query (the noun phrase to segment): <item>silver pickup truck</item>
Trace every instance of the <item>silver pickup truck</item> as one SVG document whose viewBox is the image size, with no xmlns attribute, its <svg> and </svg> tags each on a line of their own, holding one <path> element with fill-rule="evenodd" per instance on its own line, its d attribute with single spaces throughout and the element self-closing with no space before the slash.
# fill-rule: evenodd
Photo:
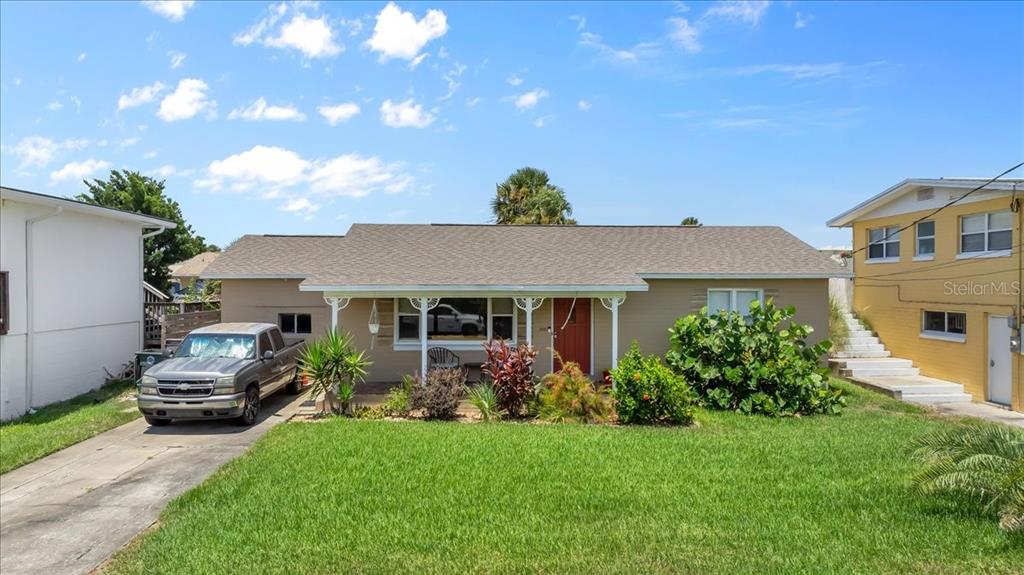
<svg viewBox="0 0 1024 575">
<path fill-rule="evenodd" d="M 148 369 L 139 381 L 138 407 L 150 425 L 166 425 L 175 419 L 221 419 L 234 418 L 241 425 L 251 425 L 256 422 L 262 399 L 284 387 L 297 394 L 302 388 L 298 373 L 298 359 L 304 347 L 303 341 L 286 345 L 278 326 L 266 323 L 222 323 L 193 330 L 185 337 L 170 358 Z"/>
</svg>

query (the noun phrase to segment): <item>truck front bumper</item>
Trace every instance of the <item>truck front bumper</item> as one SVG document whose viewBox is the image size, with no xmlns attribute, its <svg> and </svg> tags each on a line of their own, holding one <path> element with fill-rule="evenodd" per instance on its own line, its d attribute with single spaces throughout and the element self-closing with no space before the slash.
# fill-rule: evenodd
<svg viewBox="0 0 1024 575">
<path fill-rule="evenodd" d="M 227 395 L 215 395 L 206 397 L 190 398 L 178 398 L 155 395 L 138 395 L 138 408 L 144 415 L 161 418 L 172 419 L 211 419 L 232 418 L 241 415 L 245 401 L 245 392 Z"/>
</svg>

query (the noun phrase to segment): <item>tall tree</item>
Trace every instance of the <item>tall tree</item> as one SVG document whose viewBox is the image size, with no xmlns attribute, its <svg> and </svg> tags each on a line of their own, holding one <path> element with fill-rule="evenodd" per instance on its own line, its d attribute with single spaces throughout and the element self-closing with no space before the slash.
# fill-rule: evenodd
<svg viewBox="0 0 1024 575">
<path fill-rule="evenodd" d="M 681 221 L 680 225 L 685 226 L 698 226 L 702 225 L 696 217 L 690 216 L 685 218 Z"/>
<path fill-rule="evenodd" d="M 75 196 L 77 200 L 93 204 L 152 216 L 176 222 L 177 227 L 145 239 L 144 280 L 159 289 L 166 290 L 169 286 L 168 265 L 190 258 L 205 251 L 218 250 L 216 246 L 210 245 L 185 222 L 178 203 L 164 194 L 165 183 L 132 171 L 112 170 L 108 180 L 94 179 L 91 183 L 84 180 L 89 192 Z"/>
<path fill-rule="evenodd" d="M 512 174 L 503 182 L 497 185 L 495 197 L 491 201 L 491 208 L 496 224 L 554 224 L 575 225 L 577 221 L 571 218 L 572 208 L 563 190 L 551 183 L 548 175 L 545 171 L 530 167 L 522 167 Z"/>
</svg>

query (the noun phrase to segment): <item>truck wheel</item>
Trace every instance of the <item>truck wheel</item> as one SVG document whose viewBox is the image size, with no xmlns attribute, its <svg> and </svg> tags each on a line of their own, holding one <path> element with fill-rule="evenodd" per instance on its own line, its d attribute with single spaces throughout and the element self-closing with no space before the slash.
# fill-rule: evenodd
<svg viewBox="0 0 1024 575">
<path fill-rule="evenodd" d="M 170 424 L 172 420 L 168 419 L 159 418 L 148 416 L 144 416 L 145 421 L 152 426 L 166 426 Z"/>
<path fill-rule="evenodd" d="M 250 386 L 246 392 L 245 404 L 241 415 L 237 418 L 236 423 L 242 426 L 251 426 L 256 422 L 260 407 L 260 398 L 258 389 L 254 386 Z"/>
<path fill-rule="evenodd" d="M 302 380 L 300 372 L 297 368 L 292 380 L 288 383 L 287 388 L 287 392 L 294 395 L 299 394 L 302 390 Z"/>
</svg>

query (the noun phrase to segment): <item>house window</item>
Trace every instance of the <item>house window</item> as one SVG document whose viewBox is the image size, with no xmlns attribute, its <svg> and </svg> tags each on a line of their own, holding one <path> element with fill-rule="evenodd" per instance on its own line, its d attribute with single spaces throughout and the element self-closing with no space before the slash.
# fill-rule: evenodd
<svg viewBox="0 0 1024 575">
<path fill-rule="evenodd" d="M 1011 250 L 1012 234 L 1012 216 L 1010 211 L 1003 211 L 990 213 L 969 215 L 961 217 L 960 248 L 960 253 L 975 253 Z"/>
<path fill-rule="evenodd" d="M 279 314 L 279 326 L 282 333 L 289 334 L 309 334 L 312 332 L 311 325 L 311 314 L 306 314 L 287 313 L 283 314 Z"/>
<path fill-rule="evenodd" d="M 441 298 L 436 306 L 427 312 L 427 328 L 428 342 L 481 342 L 490 339 L 500 338 L 512 341 L 516 340 L 516 313 L 512 298 Z M 396 308 L 396 342 L 418 342 L 420 331 L 420 312 L 414 308 L 408 298 L 398 298 Z"/>
<path fill-rule="evenodd" d="M 869 237 L 868 256 L 867 260 L 875 260 L 898 259 L 900 255 L 899 232 L 899 226 L 889 226 L 889 227 L 869 229 L 868 232 Z"/>
<path fill-rule="evenodd" d="M 763 295 L 761 290 L 757 289 L 708 289 L 708 312 L 712 315 L 722 312 L 729 312 L 736 311 L 740 313 L 745 317 L 750 316 L 749 307 L 751 302 L 756 301 L 763 303 Z"/>
<path fill-rule="evenodd" d="M 8 333 L 10 320 L 9 303 L 9 295 L 8 272 L 4 271 L 0 271 L 0 335 L 4 335 Z"/>
<path fill-rule="evenodd" d="M 916 256 L 928 258 L 934 256 L 935 250 L 935 221 L 923 221 L 916 224 Z"/>
<path fill-rule="evenodd" d="M 966 314 L 962 312 L 924 311 L 922 315 L 922 335 L 963 341 L 966 335 Z"/>
</svg>

